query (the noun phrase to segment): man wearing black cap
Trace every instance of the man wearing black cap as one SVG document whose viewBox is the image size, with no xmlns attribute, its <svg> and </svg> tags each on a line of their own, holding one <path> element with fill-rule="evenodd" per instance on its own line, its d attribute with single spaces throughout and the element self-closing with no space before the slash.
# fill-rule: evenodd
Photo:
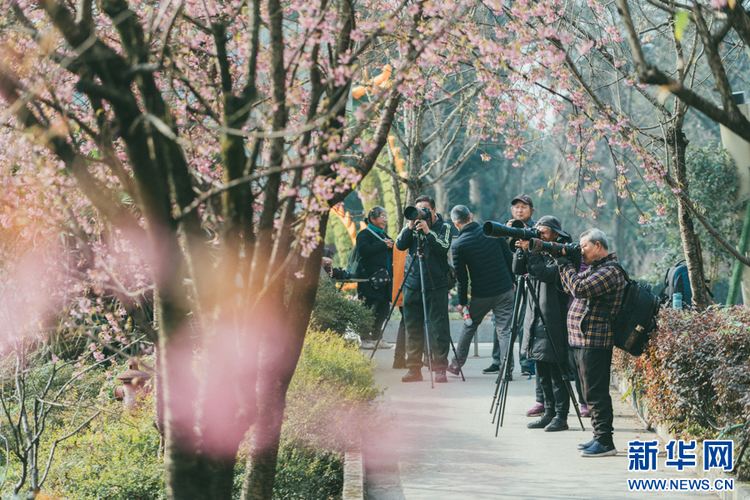
<svg viewBox="0 0 750 500">
<path fill-rule="evenodd" d="M 535 210 L 530 196 L 526 194 L 520 194 L 511 201 L 511 212 L 514 218 L 507 222 L 508 226 L 527 228 L 533 227 L 537 223 L 532 217 Z M 519 350 L 519 362 L 521 366 L 522 375 L 529 375 L 533 373 L 533 369 L 530 362 L 523 353 Z M 543 398 L 541 388 L 537 392 L 537 404 L 526 415 L 533 416 L 540 416 L 543 409 Z M 512 354 L 510 358 L 511 373 L 514 365 Z M 524 312 L 522 311 L 519 321 L 522 322 Z M 511 252 L 515 252 L 516 248 L 511 248 Z M 519 337 L 519 347 L 521 342 L 521 337 Z M 506 344 L 510 340 L 505 340 Z M 493 344 L 493 352 L 495 350 Z M 502 352 L 505 352 L 505 347 Z"/>
<path fill-rule="evenodd" d="M 542 428 L 548 432 L 568 430 L 567 418 L 570 402 L 563 376 L 563 370 L 568 370 L 567 332 L 566 323 L 568 296 L 561 288 L 558 268 L 553 258 L 546 254 L 529 252 L 529 241 L 519 240 L 515 245 L 522 250 L 515 253 L 513 265 L 514 274 L 528 274 L 526 293 L 527 299 L 522 346 L 521 350 L 528 358 L 536 362 L 536 376 L 543 393 L 544 414 L 537 420 L 528 424 L 527 428 Z M 551 216 L 543 216 L 536 224 L 542 240 L 547 242 L 570 243 L 570 235 L 562 230 L 559 220 Z"/>
</svg>

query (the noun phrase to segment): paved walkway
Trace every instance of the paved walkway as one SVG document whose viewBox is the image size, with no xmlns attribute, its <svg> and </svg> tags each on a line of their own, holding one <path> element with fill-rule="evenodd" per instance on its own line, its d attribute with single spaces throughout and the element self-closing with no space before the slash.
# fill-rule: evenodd
<svg viewBox="0 0 750 500">
<path fill-rule="evenodd" d="M 364 444 L 369 500 L 468 499 L 558 499 L 719 498 L 708 492 L 630 492 L 626 483 L 627 478 L 697 478 L 694 474 L 664 467 L 664 457 L 660 457 L 658 470 L 654 472 L 628 472 L 627 442 L 634 439 L 649 440 L 657 439 L 656 434 L 649 432 L 635 415 L 631 405 L 622 403 L 620 393 L 613 388 L 615 443 L 619 453 L 616 457 L 582 458 L 576 448 L 577 443 L 589 441 L 592 436 L 589 419 L 582 419 L 587 430 L 583 433 L 574 415 L 569 416 L 570 431 L 551 433 L 525 428 L 531 420 L 524 412 L 534 404 L 534 380 L 521 376 L 518 364 L 509 388 L 504 424 L 496 438 L 489 413 L 496 377 L 482 374 L 481 370 L 490 364 L 491 343 L 480 343 L 480 358 L 470 357 L 465 368 L 466 381 L 449 374 L 449 384 L 437 384 L 431 390 L 428 371 L 423 368 L 424 382 L 407 384 L 400 381 L 406 370 L 392 370 L 393 349 L 377 351 L 377 382 L 385 389 L 385 402 L 392 421 Z M 394 332 L 389 328 L 385 339 L 395 341 Z"/>
</svg>

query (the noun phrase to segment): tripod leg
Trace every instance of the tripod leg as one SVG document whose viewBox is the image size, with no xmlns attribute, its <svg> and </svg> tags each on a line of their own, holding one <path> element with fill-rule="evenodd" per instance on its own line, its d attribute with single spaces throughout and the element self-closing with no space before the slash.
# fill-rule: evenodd
<svg viewBox="0 0 750 500">
<path fill-rule="evenodd" d="M 499 396 L 496 402 L 493 399 L 494 408 L 494 412 L 491 408 L 491 413 L 494 413 L 492 422 L 493 424 L 497 419 L 498 425 L 496 429 L 496 435 L 501 424 L 498 416 L 502 417 L 504 414 L 505 403 L 507 396 L 508 386 L 511 374 L 510 361 L 513 354 L 512 350 L 520 325 L 517 325 L 515 328 L 511 327 L 511 340 L 500 370 L 497 377 L 496 384 L 496 394 L 499 386 Z M 514 322 L 518 323 L 517 319 L 514 315 Z"/>
<path fill-rule="evenodd" d="M 572 389 L 571 383 L 569 378 L 567 374 L 563 375 L 563 380 L 566 386 L 567 391 L 570 397 L 577 415 L 582 431 L 585 431 L 585 427 L 582 420 L 582 416 L 580 410 L 579 404 L 576 398 Z"/>
<path fill-rule="evenodd" d="M 381 334 L 376 342 L 375 347 L 370 355 L 369 359 L 372 360 L 379 346 L 380 341 L 383 337 L 385 330 L 390 319 L 393 311 L 403 290 L 406 280 L 406 279 L 411 271 L 414 263 L 413 258 L 410 263 L 409 267 L 405 273 L 400 287 L 395 298 L 392 303 L 390 310 L 381 330 Z"/>
<path fill-rule="evenodd" d="M 505 368 L 509 362 L 508 352 L 512 355 L 513 343 L 517 335 L 517 331 L 520 326 L 519 322 L 520 314 L 523 304 L 520 282 L 516 289 L 514 300 L 513 315 L 511 322 L 511 339 L 510 339 L 507 351 L 496 380 L 496 385 L 490 409 L 490 413 L 493 413 L 493 409 L 495 406 L 498 396 L 502 397 L 502 392 L 499 392 L 500 386 L 503 379 L 502 375 L 505 371 Z"/>
<path fill-rule="evenodd" d="M 454 356 L 457 360 L 458 358 L 455 346 L 453 341 L 451 337 L 449 337 Z M 463 371 L 461 366 L 459 362 L 459 371 L 461 375 L 463 381 L 465 382 L 465 379 Z"/>
<path fill-rule="evenodd" d="M 424 344 L 425 346 L 424 351 L 427 358 L 428 365 L 428 369 L 430 374 L 431 388 L 435 389 L 434 388 L 434 379 L 432 367 L 432 351 L 430 343 L 429 322 L 427 316 L 426 305 L 425 308 L 425 319 L 423 328 L 424 332 Z M 424 293 L 423 295 L 423 301 L 424 299 Z"/>
</svg>

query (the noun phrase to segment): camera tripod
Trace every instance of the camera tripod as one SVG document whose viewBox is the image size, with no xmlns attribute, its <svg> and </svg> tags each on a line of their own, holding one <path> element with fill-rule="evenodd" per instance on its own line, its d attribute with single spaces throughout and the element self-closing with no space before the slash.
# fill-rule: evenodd
<svg viewBox="0 0 750 500">
<path fill-rule="evenodd" d="M 407 278 L 412 270 L 415 261 L 419 262 L 419 270 L 423 311 L 424 321 L 424 337 L 425 353 L 430 374 L 431 386 L 434 389 L 434 381 L 432 367 L 431 333 L 427 310 L 426 293 L 424 274 L 425 267 L 424 264 L 424 237 L 420 231 L 414 231 L 414 236 L 417 242 L 417 259 L 412 259 L 407 270 L 404 275 L 402 283 L 394 299 L 387 317 L 381 330 L 381 333 L 369 358 L 372 359 L 378 347 L 397 302 L 403 291 Z M 458 358 L 455 347 L 449 332 L 449 341 L 455 357 Z M 459 365 L 459 371 L 464 382 L 465 377 L 461 367 Z M 432 283 L 432 276 L 430 275 L 430 280 Z"/>
<path fill-rule="evenodd" d="M 496 386 L 490 410 L 493 415 L 492 423 L 496 423 L 495 437 L 497 437 L 499 428 L 502 424 L 507 400 L 507 395 L 510 372 L 510 360 L 513 352 L 513 348 L 519 329 L 523 326 L 519 324 L 520 312 L 526 304 L 526 297 L 524 291 L 528 290 L 539 318 L 546 333 L 568 394 L 573 404 L 582 430 L 585 430 L 578 402 L 573 392 L 568 373 L 568 365 L 567 360 L 561 360 L 560 355 L 554 342 L 550 335 L 535 292 L 529 282 L 530 278 L 525 275 L 519 277 L 514 304 L 514 310 L 511 325 L 511 337 L 504 361 L 496 381 Z"/>
</svg>

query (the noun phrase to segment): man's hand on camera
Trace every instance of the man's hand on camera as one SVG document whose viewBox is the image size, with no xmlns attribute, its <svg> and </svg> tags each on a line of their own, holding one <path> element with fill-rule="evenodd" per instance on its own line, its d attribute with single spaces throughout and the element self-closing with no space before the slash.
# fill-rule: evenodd
<svg viewBox="0 0 750 500">
<path fill-rule="evenodd" d="M 409 230 L 413 230 L 415 225 L 416 220 L 409 220 L 408 222 L 408 226 Z"/>
<path fill-rule="evenodd" d="M 570 262 L 571 262 L 570 257 L 569 256 L 564 254 L 565 253 L 561 253 L 560 255 L 553 257 L 555 261 L 558 266 L 563 266 Z M 564 252 L 564 250 L 561 251 Z"/>
<path fill-rule="evenodd" d="M 423 219 L 419 219 L 416 223 L 416 229 L 422 231 L 426 236 L 429 232 L 430 227 L 427 222 L 427 221 Z"/>
<path fill-rule="evenodd" d="M 516 248 L 520 248 L 525 251 L 529 249 L 529 246 L 530 242 L 526 240 L 517 240 L 516 243 Z"/>
</svg>

